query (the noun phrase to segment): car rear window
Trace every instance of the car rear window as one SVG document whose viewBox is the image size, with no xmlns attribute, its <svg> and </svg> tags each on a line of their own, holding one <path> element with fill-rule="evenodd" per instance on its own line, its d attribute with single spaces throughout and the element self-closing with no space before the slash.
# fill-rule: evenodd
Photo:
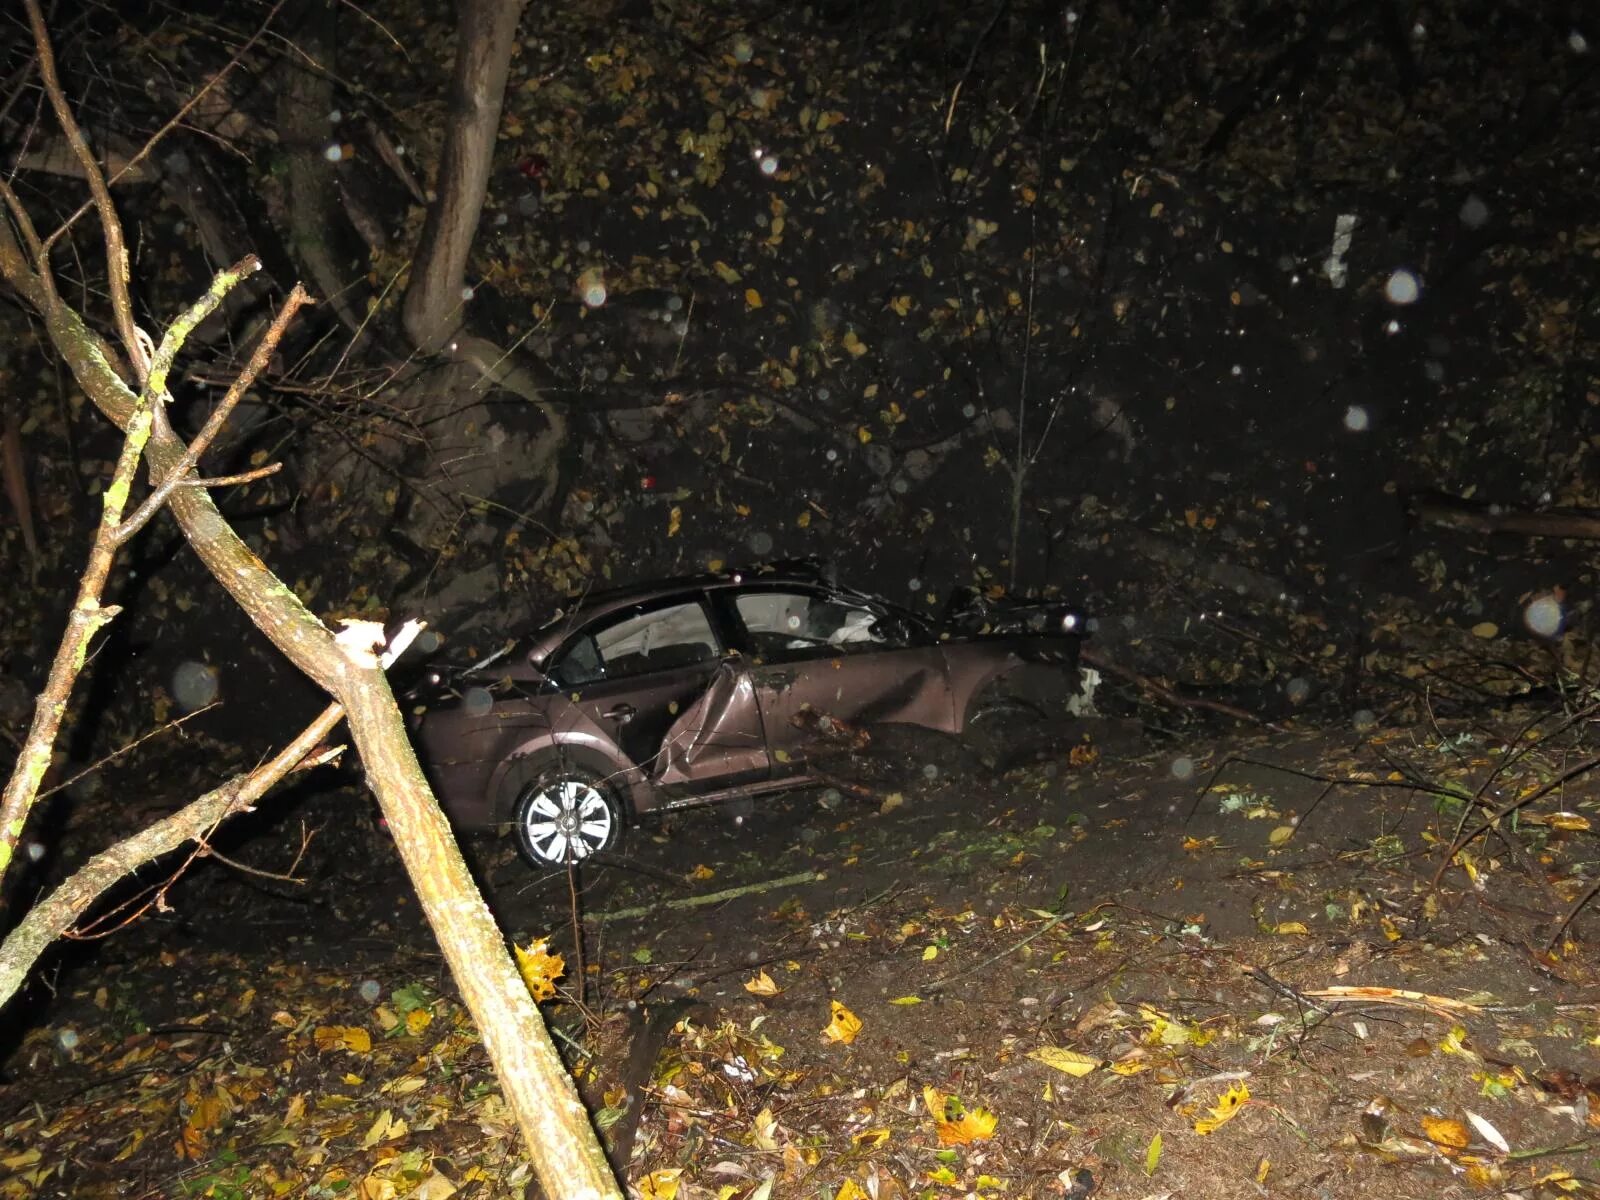
<svg viewBox="0 0 1600 1200">
<path fill-rule="evenodd" d="M 716 660 L 721 650 L 705 612 L 698 602 L 688 602 L 620 616 L 588 629 L 559 655 L 547 672 L 562 687 L 566 687 L 675 669 Z"/>
</svg>

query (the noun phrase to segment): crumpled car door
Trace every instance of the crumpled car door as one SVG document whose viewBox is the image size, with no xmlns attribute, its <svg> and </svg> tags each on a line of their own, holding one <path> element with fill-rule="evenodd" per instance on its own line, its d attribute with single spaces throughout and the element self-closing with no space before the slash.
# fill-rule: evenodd
<svg viewBox="0 0 1600 1200">
<path fill-rule="evenodd" d="M 653 780 L 664 788 L 693 792 L 765 781 L 770 775 L 769 755 L 756 690 L 742 660 L 732 656 L 721 662 L 704 691 L 687 706 L 667 731 L 653 767 Z"/>
</svg>

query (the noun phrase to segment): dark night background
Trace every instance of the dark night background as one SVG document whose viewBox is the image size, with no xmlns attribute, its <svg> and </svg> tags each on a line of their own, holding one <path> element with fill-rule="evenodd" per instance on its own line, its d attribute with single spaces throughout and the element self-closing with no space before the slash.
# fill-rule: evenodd
<svg viewBox="0 0 1600 1200">
<path fill-rule="evenodd" d="M 1152 798 L 1139 835 L 1165 836 L 1194 789 L 1166 797 L 1174 760 L 1221 764 L 1244 737 L 1330 776 L 1404 770 L 1351 755 L 1352 731 L 1406 746 L 1553 718 L 1581 760 L 1587 726 L 1600 437 L 1600 25 L 1592 4 L 1493 0 L 1183 3 L 533 3 L 524 11 L 462 305 L 465 325 L 514 355 L 524 384 L 484 383 L 408 341 L 400 314 L 446 122 L 457 11 L 439 3 L 60 4 L 48 14 L 67 92 L 99 153 L 124 162 L 236 54 L 240 61 L 116 190 L 143 326 L 159 331 L 225 264 L 254 251 L 267 267 L 191 340 L 175 374 L 175 423 L 193 433 L 294 281 L 316 294 L 205 465 L 211 475 L 282 462 L 280 473 L 217 495 L 254 550 L 324 618 L 428 616 L 449 660 L 468 661 L 584 588 L 813 554 L 845 580 L 931 614 L 957 586 L 1073 601 L 1094 616 L 1102 725 L 1065 732 L 1105 773 L 1068 787 L 1064 749 L 1046 775 L 931 794 L 907 845 L 1014 823 L 1030 801 L 1091 811 L 1073 787 Z M 158 519 L 126 553 L 110 598 L 125 607 L 80 685 L 53 785 L 137 741 L 35 810 L 37 856 L 6 882 L 14 906 L 100 848 L 279 747 L 323 702 L 206 576 L 170 520 Z M 395 861 L 349 763 L 242 823 L 229 852 L 281 871 L 306 829 L 316 833 L 303 865 L 314 897 L 198 863 L 176 891 L 190 903 L 58 964 L 92 1002 L 100 972 L 243 945 L 267 962 L 287 930 L 330 929 L 303 969 L 359 983 L 434 977 Z M 73 592 L 119 438 L 72 382 L 30 309 L 0 304 L 0 395 L 7 502 L 0 502 L 0 761 L 19 744 Z M 744 834 L 703 813 L 596 895 L 619 898 L 707 862 L 731 880 L 782 874 L 786 855 L 874 858 L 802 798 L 755 816 Z M 43 230 L 84 200 L 33 72 L 26 22 L 0 16 L 0 144 L 6 178 Z M 520 931 L 563 927 L 567 880 L 534 887 L 487 849 L 478 865 Z M 104 327 L 104 248 L 88 219 L 55 252 L 63 290 Z M 33 989 L 0 1051 L 83 1068 L 52 1040 L 70 996 Z M 1145 1195 L 1140 1143 L 1090 1152 L 1110 1195 Z M 174 674 L 210 667 L 223 704 L 144 741 L 181 710 Z M 1240 936 L 1271 924 L 1216 876 L 1212 921 L 1232 902 Z M 260 966 L 205 960 L 222 990 L 260 986 Z M 987 903 L 1052 897 L 1066 884 L 1045 870 Z M 1544 882 L 1502 886 L 1547 918 L 1561 909 Z M 1011 1159 L 1015 1194 L 1042 1194 L 1055 1173 Z M 106 1152 L 52 1182 L 119 1178 Z M 924 747 L 883 754 L 921 786 Z M 1104 889 L 1154 887 L 1144 866 L 1100 881 Z M 1311 890 L 1339 898 L 1378 884 L 1340 879 Z M 146 1164 L 147 1194 L 186 1194 Z M 194 1125 L 192 1096 L 160 1118 Z M 1145 897 L 1162 913 L 1206 904 Z M 1119 862 L 1150 851 L 1113 842 Z"/>
</svg>

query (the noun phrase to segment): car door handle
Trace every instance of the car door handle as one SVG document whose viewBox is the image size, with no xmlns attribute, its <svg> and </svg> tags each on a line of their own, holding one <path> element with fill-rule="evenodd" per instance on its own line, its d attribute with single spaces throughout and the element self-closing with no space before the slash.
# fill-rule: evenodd
<svg viewBox="0 0 1600 1200">
<path fill-rule="evenodd" d="M 601 716 L 606 719 L 615 721 L 619 724 L 625 724 L 632 720 L 637 711 L 632 705 L 625 703 L 620 703 L 602 712 Z"/>
</svg>

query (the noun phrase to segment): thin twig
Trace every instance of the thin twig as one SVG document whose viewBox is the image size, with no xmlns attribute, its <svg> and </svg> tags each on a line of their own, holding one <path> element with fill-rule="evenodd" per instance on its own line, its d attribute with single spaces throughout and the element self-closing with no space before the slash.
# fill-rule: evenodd
<svg viewBox="0 0 1600 1200">
<path fill-rule="evenodd" d="M 66 139 L 81 164 L 94 206 L 100 211 L 107 256 L 107 282 L 118 335 L 134 369 L 136 381 L 142 386 L 148 376 L 150 363 L 148 341 L 135 324 L 129 284 L 128 255 L 122 225 L 117 215 L 104 174 L 69 105 L 60 79 L 44 16 L 37 0 L 24 0 L 37 54 L 40 76 L 47 96 Z M 41 275 L 48 275 L 48 255 L 52 246 L 67 230 L 69 224 L 63 224 L 40 245 L 37 267 Z"/>
<path fill-rule="evenodd" d="M 972 966 L 945 976 L 928 985 L 924 990 L 931 992 L 938 992 L 951 982 L 979 971 L 1007 957 L 1026 946 L 1056 926 L 1069 917 L 1077 915 L 1071 912 L 1062 912 L 1054 916 L 1039 929 L 1008 948 Z"/>
<path fill-rule="evenodd" d="M 297 283 L 242 370 L 175 466 L 118 531 L 120 537 L 126 539 L 142 528 L 167 501 L 174 489 L 184 482 L 219 433 L 238 402 L 267 366 L 289 323 L 301 307 L 312 302 L 309 294 Z M 234 272 L 255 271 L 261 265 L 252 254 L 234 268 Z"/>
</svg>

